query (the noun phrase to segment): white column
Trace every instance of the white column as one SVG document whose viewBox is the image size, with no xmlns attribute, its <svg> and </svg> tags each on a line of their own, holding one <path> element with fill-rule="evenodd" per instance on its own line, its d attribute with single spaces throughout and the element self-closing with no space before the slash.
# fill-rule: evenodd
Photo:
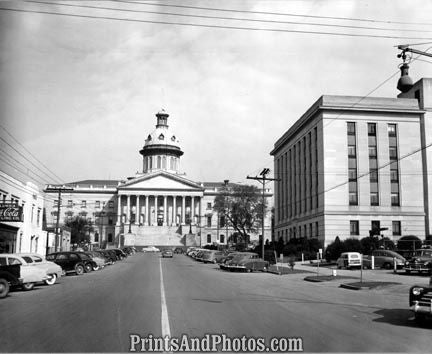
<svg viewBox="0 0 432 354">
<path fill-rule="evenodd" d="M 157 225 L 158 208 L 158 197 L 156 194 L 154 197 L 154 214 L 155 214 L 154 216 L 153 225 Z"/>
<path fill-rule="evenodd" d="M 136 195 L 136 208 L 135 221 L 135 225 L 139 225 L 140 223 L 140 214 L 141 216 L 140 209 L 140 205 L 139 200 L 140 196 L 138 195 Z"/>
<path fill-rule="evenodd" d="M 165 194 L 164 199 L 164 203 L 163 220 L 163 224 L 165 227 L 168 223 L 167 224 L 168 219 L 167 221 L 168 216 L 167 209 L 167 197 Z"/>
<path fill-rule="evenodd" d="M 149 224 L 149 197 L 147 194 L 145 197 L 145 214 L 144 225 L 148 226 Z"/>
<path fill-rule="evenodd" d="M 182 212 L 181 216 L 182 215 L 180 223 L 182 224 L 185 223 L 185 208 L 186 210 L 185 203 L 185 198 L 187 197 L 183 196 L 182 197 Z"/>
<path fill-rule="evenodd" d="M 191 223 L 192 225 L 195 221 L 195 209 L 194 200 L 194 196 L 191 196 L 191 215 L 190 217 L 191 219 Z"/>
<path fill-rule="evenodd" d="M 202 206 L 201 207 L 202 202 L 202 198 L 200 197 L 198 200 L 198 223 L 201 227 L 201 220 L 202 222 L 201 218 Z"/>
<path fill-rule="evenodd" d="M 116 225 L 119 226 L 120 226 L 121 222 L 121 195 L 118 195 L 117 208 L 118 206 L 117 211 L 117 218 Z"/>
<path fill-rule="evenodd" d="M 127 210 L 126 221 L 129 225 L 130 221 L 130 195 L 127 195 Z"/>
<path fill-rule="evenodd" d="M 173 218 L 172 220 L 174 225 L 177 225 L 177 211 L 176 200 L 176 196 L 173 196 Z"/>
</svg>

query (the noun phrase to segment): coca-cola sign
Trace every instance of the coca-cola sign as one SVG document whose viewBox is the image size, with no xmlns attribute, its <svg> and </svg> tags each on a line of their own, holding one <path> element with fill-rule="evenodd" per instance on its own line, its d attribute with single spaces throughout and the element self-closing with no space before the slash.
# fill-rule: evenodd
<svg viewBox="0 0 432 354">
<path fill-rule="evenodd" d="M 17 222 L 22 222 L 23 220 L 23 209 L 22 207 L 15 204 L 7 203 L 0 203 L 0 221 Z"/>
</svg>

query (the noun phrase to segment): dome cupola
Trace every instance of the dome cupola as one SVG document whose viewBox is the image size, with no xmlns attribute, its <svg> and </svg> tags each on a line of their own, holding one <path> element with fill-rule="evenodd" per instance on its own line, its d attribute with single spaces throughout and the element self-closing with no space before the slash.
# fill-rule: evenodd
<svg viewBox="0 0 432 354">
<path fill-rule="evenodd" d="M 161 110 L 156 115 L 157 121 L 156 128 L 152 133 L 148 135 L 143 148 L 139 151 L 142 156 L 143 154 L 143 173 L 148 173 L 160 170 L 174 173 L 178 173 L 179 169 L 180 156 L 183 155 L 177 137 L 169 128 L 168 123 L 169 114 L 163 110 Z"/>
</svg>

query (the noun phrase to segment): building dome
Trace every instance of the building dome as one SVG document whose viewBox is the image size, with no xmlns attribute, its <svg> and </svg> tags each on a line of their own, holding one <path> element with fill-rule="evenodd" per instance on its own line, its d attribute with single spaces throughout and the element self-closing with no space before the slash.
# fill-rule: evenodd
<svg viewBox="0 0 432 354">
<path fill-rule="evenodd" d="M 149 134 L 145 140 L 144 147 L 140 150 L 140 154 L 143 155 L 144 162 L 143 165 L 143 173 L 152 172 L 156 170 L 164 170 L 170 172 L 178 173 L 179 159 L 183 154 L 181 150 L 178 138 L 169 128 L 167 122 L 169 114 L 163 110 L 161 110 L 156 114 L 157 120 L 156 128 L 153 132 Z"/>
</svg>

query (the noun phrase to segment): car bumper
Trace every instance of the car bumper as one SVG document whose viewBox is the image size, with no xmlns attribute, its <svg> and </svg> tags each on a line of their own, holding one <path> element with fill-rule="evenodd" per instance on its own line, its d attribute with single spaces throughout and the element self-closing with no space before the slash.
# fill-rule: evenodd
<svg viewBox="0 0 432 354">
<path fill-rule="evenodd" d="M 413 311 L 415 313 L 423 314 L 427 315 L 432 316 L 432 300 L 429 306 L 429 303 L 428 305 L 420 304 L 419 301 L 414 301 L 413 305 L 411 307 L 411 311 Z"/>
<path fill-rule="evenodd" d="M 421 272 L 426 272 L 432 270 L 428 267 L 420 266 L 421 265 L 416 266 L 412 265 L 414 266 L 405 266 L 402 268 L 406 271 Z"/>
</svg>

